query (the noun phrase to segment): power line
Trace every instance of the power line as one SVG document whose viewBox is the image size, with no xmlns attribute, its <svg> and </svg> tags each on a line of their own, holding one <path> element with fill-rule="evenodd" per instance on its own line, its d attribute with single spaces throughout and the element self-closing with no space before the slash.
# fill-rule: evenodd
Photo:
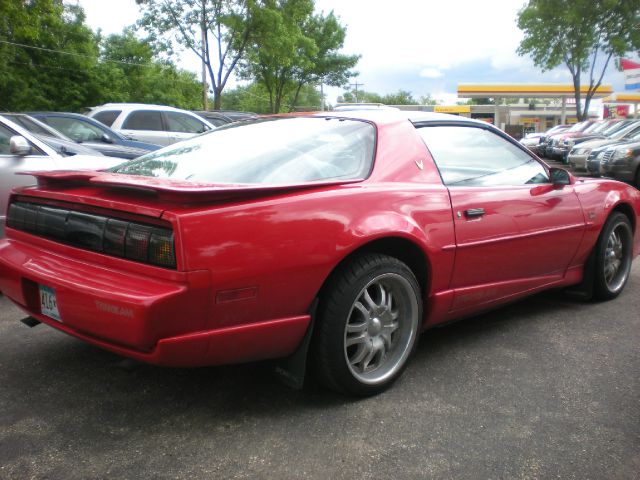
<svg viewBox="0 0 640 480">
<path fill-rule="evenodd" d="M 23 44 L 14 42 L 10 42 L 5 40 L 0 40 L 0 43 L 2 43 L 18 47 L 42 51 L 64 55 L 79 57 L 93 60 L 97 58 L 92 56 L 78 53 L 52 49 Z M 106 62 L 126 65 L 131 66 L 150 67 L 156 65 L 163 67 L 168 67 L 167 65 L 152 63 L 143 64 L 141 63 L 120 61 L 116 60 L 108 59 L 103 59 L 100 61 Z"/>
<path fill-rule="evenodd" d="M 47 65 L 39 64 L 35 62 L 20 62 L 13 60 L 9 60 L 8 64 L 9 63 L 13 65 L 20 65 L 31 66 L 41 68 L 53 69 L 67 71 L 71 72 L 78 73 L 78 69 L 73 69 L 60 67 L 51 65 Z"/>
</svg>

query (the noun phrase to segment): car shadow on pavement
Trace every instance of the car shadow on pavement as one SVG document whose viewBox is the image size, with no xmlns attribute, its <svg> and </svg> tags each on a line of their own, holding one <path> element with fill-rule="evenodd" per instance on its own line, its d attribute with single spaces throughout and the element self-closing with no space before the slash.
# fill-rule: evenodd
<svg viewBox="0 0 640 480">
<path fill-rule="evenodd" d="M 289 411 L 293 406 L 325 408 L 358 401 L 323 389 L 309 377 L 303 390 L 294 390 L 279 382 L 272 362 L 259 362 L 240 365 L 192 368 L 171 368 L 154 366 L 132 361 L 84 343 L 42 325 L 32 331 L 24 331 L 22 338 L 34 335 L 13 359 L 20 364 L 6 363 L 4 374 L 5 380 L 16 384 L 28 405 L 53 409 L 72 407 L 79 410 L 102 411 L 102 418 L 121 418 L 129 423 L 139 416 L 162 414 L 166 415 L 198 409 L 216 416 L 217 412 L 224 411 L 227 418 L 231 415 L 262 411 Z M 433 357 L 446 359 L 448 352 L 472 348 L 474 344 L 497 335 L 514 334 L 531 317 L 549 314 L 550 321 L 562 316 L 562 310 L 581 308 L 582 303 L 555 292 L 548 292 L 485 314 L 429 330 L 422 335 L 411 363 L 412 370 L 428 369 Z M 135 404 L 135 411 L 123 416 L 120 412 L 128 411 Z M 62 391 L 67 394 L 51 396 L 51 391 Z M 17 374 L 18 378 L 5 378 Z"/>
</svg>

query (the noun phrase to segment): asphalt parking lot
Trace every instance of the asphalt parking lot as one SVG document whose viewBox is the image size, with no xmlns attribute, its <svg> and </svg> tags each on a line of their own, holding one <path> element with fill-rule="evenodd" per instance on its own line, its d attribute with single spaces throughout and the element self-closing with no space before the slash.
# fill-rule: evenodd
<svg viewBox="0 0 640 480">
<path fill-rule="evenodd" d="M 387 393 L 364 400 L 345 398 L 313 386 L 301 391 L 292 391 L 274 379 L 270 363 L 199 369 L 168 369 L 130 363 L 43 325 L 30 329 L 19 322 L 23 315 L 2 296 L 0 302 L 0 479 L 62 479 L 325 478 L 586 479 L 633 479 L 640 471 L 640 261 L 636 261 L 628 287 L 616 301 L 597 304 L 579 302 L 556 292 L 541 294 L 497 311 L 425 333 L 405 375 Z"/>
</svg>

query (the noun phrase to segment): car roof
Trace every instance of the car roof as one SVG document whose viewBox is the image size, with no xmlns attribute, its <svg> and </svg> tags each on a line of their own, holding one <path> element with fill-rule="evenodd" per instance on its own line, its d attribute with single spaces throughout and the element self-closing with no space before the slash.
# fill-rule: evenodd
<svg viewBox="0 0 640 480">
<path fill-rule="evenodd" d="M 186 110 L 164 105 L 149 104 L 139 103 L 107 103 L 100 106 L 93 107 L 90 112 L 95 112 L 99 110 L 109 109 L 132 110 L 142 109 L 145 110 L 173 111 L 182 112 L 190 112 Z"/>
<path fill-rule="evenodd" d="M 62 116 L 83 119 L 90 119 L 93 123 L 95 120 L 85 115 L 79 113 L 69 112 L 45 111 L 34 111 L 32 112 L 26 112 L 30 115 L 53 116 Z"/>
<path fill-rule="evenodd" d="M 415 124 L 420 123 L 466 123 L 470 125 L 477 125 L 484 126 L 491 125 L 486 122 L 461 116 L 442 113 L 414 111 L 390 110 L 383 109 L 375 110 L 357 110 L 326 112 L 317 112 L 312 115 L 321 116 L 348 118 L 358 119 L 370 121 L 380 125 L 401 122 L 399 121 L 407 120 Z"/>
</svg>

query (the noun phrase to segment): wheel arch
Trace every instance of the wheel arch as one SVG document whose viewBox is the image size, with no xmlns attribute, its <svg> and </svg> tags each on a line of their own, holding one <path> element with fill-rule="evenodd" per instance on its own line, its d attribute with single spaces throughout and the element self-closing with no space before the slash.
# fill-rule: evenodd
<svg viewBox="0 0 640 480">
<path fill-rule="evenodd" d="M 630 221 L 633 233 L 635 234 L 636 228 L 636 216 L 634 211 L 631 205 L 624 202 L 620 202 L 613 208 L 612 208 L 607 217 L 611 216 L 615 212 L 619 212 L 625 215 L 628 219 Z"/>
<path fill-rule="evenodd" d="M 370 253 L 376 253 L 390 256 L 396 258 L 406 264 L 415 276 L 424 299 L 428 291 L 431 279 L 431 267 L 428 256 L 418 243 L 402 236 L 386 236 L 377 239 L 373 239 L 359 246 L 344 257 L 332 270 L 323 283 L 317 295 L 318 299 L 322 298 L 324 292 L 343 266 L 359 255 Z"/>
</svg>

